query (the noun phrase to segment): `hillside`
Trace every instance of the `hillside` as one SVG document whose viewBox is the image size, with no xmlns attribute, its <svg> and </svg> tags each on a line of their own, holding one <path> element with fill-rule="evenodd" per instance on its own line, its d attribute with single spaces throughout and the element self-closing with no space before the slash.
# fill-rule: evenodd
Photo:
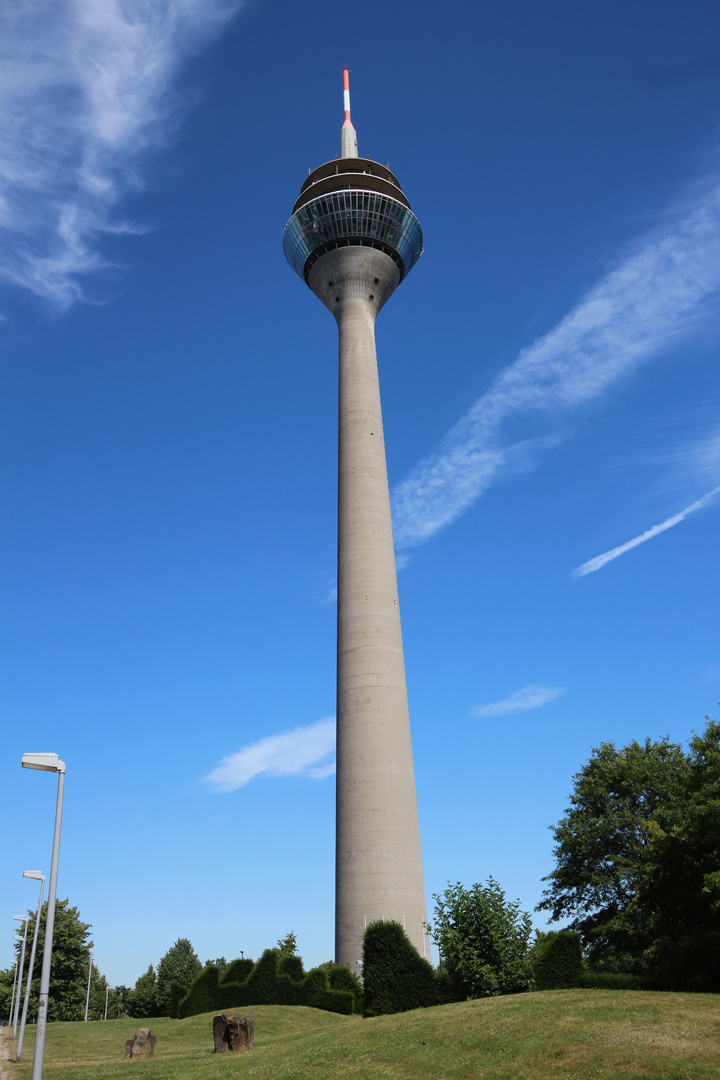
<svg viewBox="0 0 720 1080">
<path fill-rule="evenodd" d="M 478 1080 L 617 1080 L 713 1080 L 720 1077 L 720 996 L 591 990 L 546 992 L 481 1000 L 365 1020 L 303 1008 L 259 1006 L 247 1011 L 255 1022 L 255 1047 L 249 1055 L 212 1054 L 211 1013 L 182 1020 L 120 1021 L 56 1024 L 48 1027 L 44 1080 L 83 1080 L 127 1076 L 130 1069 L 155 1080 L 223 1077 L 238 1070 L 250 1080 L 348 1080 Z M 125 1062 L 124 1043 L 142 1023 L 149 1023 L 157 1037 L 156 1055 L 151 1062 Z M 34 1031 L 28 1030 L 26 1062 L 6 1067 L 11 1080 L 30 1078 Z"/>
</svg>

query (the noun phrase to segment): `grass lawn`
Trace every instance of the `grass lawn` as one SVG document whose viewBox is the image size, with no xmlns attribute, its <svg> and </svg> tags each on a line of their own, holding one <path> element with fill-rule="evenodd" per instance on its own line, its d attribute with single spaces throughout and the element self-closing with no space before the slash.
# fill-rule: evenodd
<svg viewBox="0 0 720 1080">
<path fill-rule="evenodd" d="M 720 1080 L 720 995 L 578 990 L 546 992 L 487 999 L 365 1020 L 300 1007 L 260 1006 L 234 1012 L 254 1016 L 255 1046 L 250 1054 L 212 1054 L 212 1013 L 181 1020 L 120 1021 L 50 1024 L 47 1031 L 44 1080 L 86 1080 L 134 1075 L 150 1080 L 214 1078 L 242 1075 L 250 1080 L 347 1080 L 596 1080 Z M 157 1037 L 155 1057 L 147 1061 L 124 1060 L 124 1043 L 141 1025 L 149 1025 Z M 27 1029 L 25 1062 L 5 1066 L 11 1080 L 30 1080 L 34 1029 Z"/>
</svg>

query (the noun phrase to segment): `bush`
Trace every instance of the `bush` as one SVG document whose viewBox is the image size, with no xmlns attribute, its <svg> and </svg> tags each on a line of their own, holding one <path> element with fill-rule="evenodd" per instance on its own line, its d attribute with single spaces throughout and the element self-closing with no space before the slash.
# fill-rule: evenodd
<svg viewBox="0 0 720 1080">
<path fill-rule="evenodd" d="M 565 929 L 560 931 L 540 934 L 530 954 L 530 962 L 536 990 L 544 990 L 580 987 L 583 974 L 582 944 L 580 935 L 574 931 Z"/>
<path fill-rule="evenodd" d="M 222 973 L 222 979 L 224 983 L 244 983 L 255 965 L 253 960 L 249 958 L 235 959 L 226 967 Z"/>
<path fill-rule="evenodd" d="M 431 935 L 439 947 L 443 963 L 452 984 L 453 1000 L 457 1001 L 488 996 L 521 992 L 533 987 L 528 958 L 528 943 L 531 931 L 531 919 L 529 913 L 521 911 L 519 901 L 509 902 L 498 883 L 489 877 L 486 885 L 476 884 L 467 890 L 459 883 L 448 887 L 442 895 L 434 894 L 436 905 Z"/>
<path fill-rule="evenodd" d="M 257 963 L 248 960 L 236 961 L 229 965 L 221 980 L 216 967 L 207 966 L 195 980 L 177 1010 L 178 1016 L 185 1017 L 208 1011 L 268 1004 L 303 1005 L 343 1014 L 351 1014 L 356 997 L 348 990 L 332 988 L 328 972 L 322 968 L 315 968 L 297 981 L 287 973 L 288 967 L 294 971 L 302 970 L 302 966 L 292 962 L 300 959 L 295 957 L 282 957 L 278 949 L 269 949 L 264 952 Z M 249 963 L 250 969 L 243 981 L 236 980 L 246 970 Z"/>
<path fill-rule="evenodd" d="M 365 931 L 363 949 L 364 1016 L 371 1016 L 395 1013 L 436 1004 L 437 998 L 433 968 L 427 961 L 420 957 L 399 923 L 379 921 L 370 924 Z"/>
<path fill-rule="evenodd" d="M 348 992 L 353 995 L 353 1012 L 362 1014 L 364 993 L 362 984 L 358 976 L 346 966 L 332 963 L 321 966 L 327 971 L 331 989 Z"/>
<path fill-rule="evenodd" d="M 602 971 L 585 971 L 581 976 L 578 986 L 587 989 L 624 990 L 653 990 L 658 989 L 657 983 L 650 977 L 625 973 Z"/>
</svg>

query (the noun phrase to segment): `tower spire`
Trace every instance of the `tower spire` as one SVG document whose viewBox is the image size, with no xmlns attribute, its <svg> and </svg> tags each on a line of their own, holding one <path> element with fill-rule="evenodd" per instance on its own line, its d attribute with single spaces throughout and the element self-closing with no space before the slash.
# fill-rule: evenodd
<svg viewBox="0 0 720 1080">
<path fill-rule="evenodd" d="M 349 68 L 343 68 L 343 88 L 344 110 L 344 122 L 341 131 L 341 158 L 358 158 L 357 137 L 356 132 L 352 124 L 350 111 Z"/>
</svg>

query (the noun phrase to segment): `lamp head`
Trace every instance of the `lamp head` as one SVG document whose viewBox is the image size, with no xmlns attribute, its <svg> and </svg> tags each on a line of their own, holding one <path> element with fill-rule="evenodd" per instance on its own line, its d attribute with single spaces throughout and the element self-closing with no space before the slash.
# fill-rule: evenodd
<svg viewBox="0 0 720 1080">
<path fill-rule="evenodd" d="M 20 921 L 27 921 L 27 917 L 23 915 L 16 915 L 12 917 L 15 918 L 13 919 Z"/>
<path fill-rule="evenodd" d="M 23 872 L 23 877 L 31 879 L 38 880 L 43 882 L 46 880 L 44 874 L 40 871 L 29 871 L 31 870 Z"/>
<path fill-rule="evenodd" d="M 22 755 L 22 767 L 45 771 L 64 773 L 66 769 L 65 763 L 59 759 L 58 755 L 54 753 L 28 753 Z"/>
</svg>

